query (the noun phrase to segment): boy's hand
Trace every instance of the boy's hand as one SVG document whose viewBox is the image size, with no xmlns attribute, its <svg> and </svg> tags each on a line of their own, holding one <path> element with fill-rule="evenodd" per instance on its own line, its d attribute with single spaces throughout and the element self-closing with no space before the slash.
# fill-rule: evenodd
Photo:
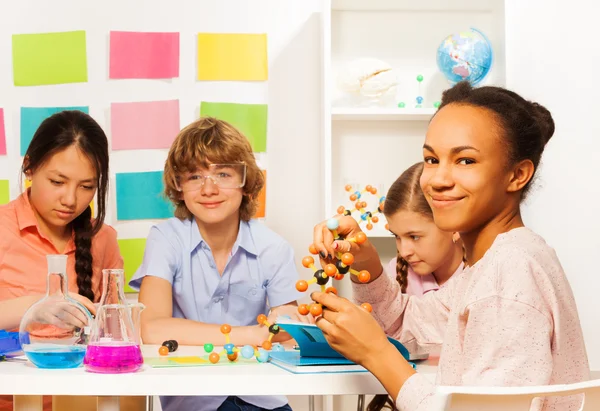
<svg viewBox="0 0 600 411">
<path fill-rule="evenodd" d="M 297 304 L 296 302 L 272 308 L 270 313 L 268 317 L 269 322 L 272 323 L 276 322 L 277 318 L 283 316 L 289 316 L 292 321 L 296 321 L 301 322 L 307 324 L 314 324 L 315 322 L 313 316 L 309 314 L 305 316 L 299 313 Z"/>
</svg>

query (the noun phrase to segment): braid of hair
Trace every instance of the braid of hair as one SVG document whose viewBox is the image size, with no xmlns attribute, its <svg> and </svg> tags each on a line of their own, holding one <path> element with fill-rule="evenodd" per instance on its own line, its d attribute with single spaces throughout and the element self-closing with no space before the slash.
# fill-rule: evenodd
<svg viewBox="0 0 600 411">
<path fill-rule="evenodd" d="M 72 223 L 72 228 L 74 232 L 75 242 L 75 268 L 77 279 L 78 290 L 79 294 L 89 299 L 93 302 L 95 297 L 92 287 L 92 267 L 93 259 L 91 251 L 91 244 L 93 228 L 91 222 L 91 207 L 88 207 L 85 211 L 76 218 Z"/>
<path fill-rule="evenodd" d="M 393 411 L 398 411 L 392 398 L 385 394 L 375 395 L 367 407 L 367 411 L 380 411 L 386 408 L 388 408 Z"/>
<path fill-rule="evenodd" d="M 407 286 L 408 280 L 408 263 L 402 258 L 398 252 L 397 256 L 396 271 L 396 279 L 400 286 L 402 293 L 406 293 Z"/>
</svg>

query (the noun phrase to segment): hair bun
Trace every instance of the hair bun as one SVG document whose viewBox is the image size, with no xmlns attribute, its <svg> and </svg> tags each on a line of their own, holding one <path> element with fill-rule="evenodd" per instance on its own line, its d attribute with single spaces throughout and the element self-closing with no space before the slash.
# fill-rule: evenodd
<svg viewBox="0 0 600 411">
<path fill-rule="evenodd" d="M 555 124 L 551 114 L 545 107 L 535 102 L 531 102 L 531 104 L 536 121 L 540 129 L 544 145 L 545 143 L 546 145 L 553 135 L 555 131 Z"/>
</svg>

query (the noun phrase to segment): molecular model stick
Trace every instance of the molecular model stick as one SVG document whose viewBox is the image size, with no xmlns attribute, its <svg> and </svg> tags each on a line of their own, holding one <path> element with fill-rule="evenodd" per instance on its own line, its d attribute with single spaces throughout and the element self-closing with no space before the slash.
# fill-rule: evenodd
<svg viewBox="0 0 600 411">
<path fill-rule="evenodd" d="M 338 207 L 337 211 L 338 213 L 346 216 L 350 216 L 357 211 L 360 213 L 360 220 L 358 220 L 359 224 L 365 221 L 367 222 L 366 226 L 367 230 L 371 230 L 373 227 L 373 223 L 377 223 L 380 218 L 376 215 L 383 213 L 383 208 L 385 197 L 380 197 L 378 200 L 378 206 L 376 210 L 371 211 L 367 211 L 367 202 L 361 199 L 367 192 L 373 195 L 377 195 L 377 188 L 368 184 L 363 191 L 357 190 L 349 196 L 350 201 L 356 201 L 353 209 L 347 209 L 343 206 Z M 344 187 L 347 192 L 352 192 L 352 185 L 349 184 Z"/>
<path fill-rule="evenodd" d="M 206 353 L 210 353 L 209 357 L 209 361 L 214 364 L 218 363 L 222 355 L 226 354 L 229 361 L 232 362 L 236 361 L 238 357 L 238 353 L 241 353 L 242 357 L 249 359 L 254 356 L 258 362 L 267 362 L 269 358 L 269 352 L 266 350 L 275 349 L 271 342 L 273 336 L 280 332 L 280 327 L 276 324 L 269 324 L 266 317 L 263 313 L 257 317 L 259 324 L 269 325 L 269 330 L 270 334 L 268 340 L 262 343 L 262 348 L 258 348 L 250 345 L 245 345 L 240 349 L 233 344 L 230 337 L 231 327 L 229 324 L 223 324 L 220 328 L 221 333 L 225 335 L 226 343 L 223 347 L 223 350 L 219 352 L 213 352 L 214 348 L 214 345 L 209 343 L 203 345 Z M 284 347 L 278 345 L 277 348 L 278 351 Z"/>
<path fill-rule="evenodd" d="M 314 258 L 310 256 L 304 257 L 302 261 L 303 266 L 313 270 L 313 278 L 308 281 L 300 280 L 295 284 L 298 291 L 303 292 L 307 291 L 310 284 L 316 283 L 321 286 L 321 292 L 337 294 L 337 290 L 334 286 L 327 287 L 330 278 L 337 280 L 342 280 L 347 273 L 357 276 L 360 283 L 367 283 L 370 279 L 370 273 L 366 270 L 358 271 L 350 267 L 354 261 L 354 256 L 349 252 L 344 253 L 338 252 L 336 254 L 337 260 L 335 264 L 327 264 L 324 269 L 317 269 L 314 264 Z M 315 317 L 322 315 L 322 308 L 321 304 L 315 303 L 313 304 L 301 304 L 298 308 L 298 312 L 302 315 L 306 315 L 310 312 Z M 332 233 L 335 240 L 344 240 L 337 232 L 339 225 L 338 219 L 332 218 L 327 221 L 327 227 Z M 345 240 L 359 244 L 363 244 L 367 238 L 365 234 L 361 232 L 355 237 L 351 238 L 346 238 Z M 319 254 L 313 243 L 309 247 L 309 252 L 314 255 Z M 369 312 L 373 311 L 371 305 L 364 303 L 360 306 Z"/>
</svg>

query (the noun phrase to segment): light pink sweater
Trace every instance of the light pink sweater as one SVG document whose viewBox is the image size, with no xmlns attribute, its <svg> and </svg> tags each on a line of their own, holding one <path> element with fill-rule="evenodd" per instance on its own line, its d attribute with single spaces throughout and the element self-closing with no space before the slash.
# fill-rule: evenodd
<svg viewBox="0 0 600 411">
<path fill-rule="evenodd" d="M 589 367 L 580 323 L 572 291 L 555 252 L 539 235 L 523 227 L 498 236 L 483 258 L 474 265 L 455 275 L 438 291 L 417 297 L 401 294 L 397 282 L 388 275 L 383 275 L 367 285 L 353 284 L 354 296 L 358 303 L 369 302 L 373 307 L 373 313 L 387 334 L 407 345 L 425 347 L 443 342 L 436 384 L 462 386 L 519 386 L 572 383 L 589 379 Z M 405 382 L 395 402 L 399 410 L 424 411 L 429 409 L 435 387 L 417 373 Z M 554 397 L 535 402 L 531 410 L 578 410 L 581 404 L 581 397 Z"/>
</svg>

